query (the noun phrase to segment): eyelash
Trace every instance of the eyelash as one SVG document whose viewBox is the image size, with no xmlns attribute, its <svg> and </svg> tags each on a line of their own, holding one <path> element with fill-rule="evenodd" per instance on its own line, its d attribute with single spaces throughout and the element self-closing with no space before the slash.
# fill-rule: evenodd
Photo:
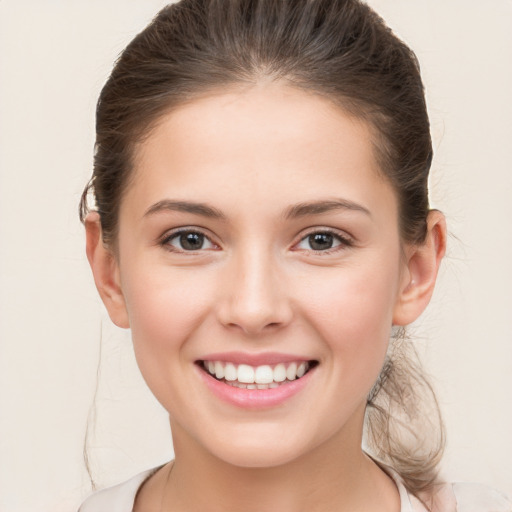
<svg viewBox="0 0 512 512">
<path fill-rule="evenodd" d="M 355 245 L 353 239 L 334 230 L 326 228 L 317 228 L 310 231 L 303 236 L 301 238 L 294 246 L 295 247 L 313 235 L 329 235 L 333 237 L 339 244 L 333 247 L 323 250 L 308 249 L 308 251 L 316 255 L 326 256 L 339 251 L 342 251 Z"/>
<path fill-rule="evenodd" d="M 206 250 L 202 248 L 195 251 L 191 250 L 179 249 L 174 247 L 169 243 L 173 240 L 176 239 L 185 234 L 194 234 L 202 236 L 207 241 L 214 247 L 219 247 L 215 243 L 211 241 L 210 237 L 208 236 L 200 230 L 191 228 L 182 228 L 167 234 L 163 237 L 159 243 L 161 246 L 172 252 L 181 253 L 189 253 L 196 254 L 197 252 Z"/>
<path fill-rule="evenodd" d="M 341 250 L 352 247 L 354 243 L 350 237 L 342 235 L 338 232 L 334 230 L 325 228 L 321 229 L 317 228 L 303 235 L 297 243 L 292 247 L 296 247 L 301 243 L 313 235 L 330 235 L 339 243 L 335 246 L 324 250 L 306 249 L 308 251 L 317 255 L 328 255 Z M 190 253 L 195 254 L 200 251 L 209 250 L 201 248 L 196 251 L 192 250 L 180 249 L 174 247 L 169 243 L 173 240 L 176 239 L 184 234 L 194 234 L 202 236 L 210 244 L 215 247 L 219 247 L 206 234 L 199 230 L 190 228 L 182 228 L 165 235 L 159 243 L 163 247 L 172 252 L 181 253 Z"/>
</svg>

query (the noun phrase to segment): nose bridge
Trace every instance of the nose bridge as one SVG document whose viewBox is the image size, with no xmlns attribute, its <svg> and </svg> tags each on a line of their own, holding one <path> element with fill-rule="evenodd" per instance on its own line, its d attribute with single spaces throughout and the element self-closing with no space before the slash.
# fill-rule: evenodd
<svg viewBox="0 0 512 512">
<path fill-rule="evenodd" d="M 223 301 L 220 307 L 222 324 L 236 326 L 248 334 L 258 334 L 264 330 L 275 329 L 288 323 L 291 317 L 291 308 L 286 295 L 286 288 L 280 275 L 277 259 L 271 248 L 267 247 L 263 244 L 252 243 L 240 248 L 232 255 L 230 263 L 226 269 L 226 284 Z"/>
</svg>

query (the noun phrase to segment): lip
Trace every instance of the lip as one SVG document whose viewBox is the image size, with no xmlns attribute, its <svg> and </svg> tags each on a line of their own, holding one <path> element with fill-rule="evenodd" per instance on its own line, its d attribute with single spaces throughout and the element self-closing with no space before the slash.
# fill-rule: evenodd
<svg viewBox="0 0 512 512">
<path fill-rule="evenodd" d="M 231 386 L 223 382 L 216 379 L 197 365 L 196 366 L 200 377 L 208 388 L 215 396 L 223 401 L 240 408 L 252 410 L 259 409 L 268 409 L 282 405 L 287 401 L 302 391 L 310 382 L 317 370 L 317 365 L 308 371 L 303 377 L 283 384 L 276 388 L 262 389 L 243 389 Z M 296 359 L 288 359 L 282 362 L 295 361 L 306 361 L 307 359 L 301 358 Z M 226 362 L 234 362 L 232 359 Z"/>
<path fill-rule="evenodd" d="M 310 361 L 312 359 L 305 357 L 296 355 L 273 352 L 259 353 L 260 354 L 239 352 L 225 352 L 221 353 L 215 353 L 206 355 L 200 358 L 201 361 L 220 361 L 228 363 L 232 363 L 237 365 L 242 364 L 246 364 L 254 367 L 264 365 L 276 365 L 281 363 L 304 362 Z"/>
</svg>

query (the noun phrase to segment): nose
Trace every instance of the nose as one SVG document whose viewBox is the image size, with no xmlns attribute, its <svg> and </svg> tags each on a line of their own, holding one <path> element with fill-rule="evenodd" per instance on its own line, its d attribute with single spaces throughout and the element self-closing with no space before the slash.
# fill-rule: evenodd
<svg viewBox="0 0 512 512">
<path fill-rule="evenodd" d="M 292 306 L 287 295 L 287 289 L 283 275 L 273 257 L 265 251 L 248 250 L 242 252 L 234 258 L 225 269 L 219 303 L 217 308 L 219 321 L 226 327 L 239 330 L 250 337 L 277 330 L 289 324 L 293 315 Z"/>
</svg>

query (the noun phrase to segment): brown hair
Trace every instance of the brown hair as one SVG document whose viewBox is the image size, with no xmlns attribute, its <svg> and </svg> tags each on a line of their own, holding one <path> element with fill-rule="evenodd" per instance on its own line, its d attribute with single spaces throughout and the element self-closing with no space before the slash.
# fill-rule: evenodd
<svg viewBox="0 0 512 512">
<path fill-rule="evenodd" d="M 148 27 L 134 38 L 121 55 L 102 91 L 97 106 L 96 142 L 93 175 L 82 196 L 80 214 L 82 221 L 88 211 L 87 196 L 92 193 L 100 218 L 105 243 L 115 243 L 119 205 L 133 170 L 133 157 L 137 144 L 147 135 L 158 119 L 177 105 L 192 100 L 205 92 L 240 83 L 250 84 L 266 78 L 321 94 L 352 114 L 367 120 L 375 135 L 374 145 L 382 173 L 393 185 L 399 204 L 401 237 L 405 242 L 422 243 L 426 234 L 426 221 L 429 210 L 427 181 L 432 157 L 432 147 L 423 88 L 416 56 L 365 3 L 357 0 L 183 0 L 161 10 Z M 427 489 L 436 481 L 438 464 L 444 445 L 443 430 L 435 397 L 407 343 L 395 340 L 378 381 L 368 397 L 366 439 L 370 453 L 377 459 L 394 467 L 400 474 L 409 490 L 417 494 Z M 435 418 L 428 433 L 424 427 L 426 418 Z M 427 400 L 431 409 L 420 408 Z"/>
</svg>

